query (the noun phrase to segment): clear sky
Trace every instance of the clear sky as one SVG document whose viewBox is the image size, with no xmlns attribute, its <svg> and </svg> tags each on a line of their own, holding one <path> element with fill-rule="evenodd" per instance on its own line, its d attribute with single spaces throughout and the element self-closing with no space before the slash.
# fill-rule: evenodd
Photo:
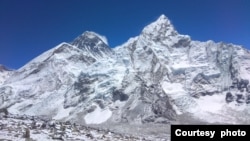
<svg viewBox="0 0 250 141">
<path fill-rule="evenodd" d="M 82 33 L 87 30 L 96 32 L 107 37 L 111 48 L 124 43 L 131 37 L 139 35 L 141 31 L 144 27 L 158 18 L 161 14 L 165 14 L 171 21 L 180 34 L 189 34 L 193 40 L 205 41 L 210 39 L 217 42 L 222 41 L 242 45 L 250 50 L 250 0 L 0 0 L 0 63 L 10 68 L 17 69 L 38 55 L 62 42 L 69 42 Z"/>
</svg>

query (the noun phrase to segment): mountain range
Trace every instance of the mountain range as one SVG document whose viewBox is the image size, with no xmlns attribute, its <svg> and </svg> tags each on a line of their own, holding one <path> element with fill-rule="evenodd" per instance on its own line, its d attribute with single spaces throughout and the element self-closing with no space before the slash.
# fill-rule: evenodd
<svg viewBox="0 0 250 141">
<path fill-rule="evenodd" d="M 154 125 L 174 123 L 180 123 L 184 124 L 195 123 L 230 123 L 239 124 L 250 123 L 250 112 L 249 108 L 250 104 L 250 87 L 249 83 L 250 75 L 250 52 L 242 46 L 220 42 L 216 43 L 211 40 L 205 42 L 193 41 L 190 36 L 179 34 L 169 20 L 165 15 L 161 15 L 157 20 L 146 26 L 138 36 L 131 38 L 123 44 L 114 48 L 109 47 L 108 43 L 105 37 L 94 32 L 88 31 L 79 36 L 69 43 L 64 42 L 36 57 L 18 70 L 10 70 L 0 65 L 0 108 L 6 108 L 12 114 L 41 116 L 63 121 L 70 121 L 81 124 L 104 126 L 117 125 L 122 124 L 126 124 L 131 126 L 147 124 Z"/>
</svg>

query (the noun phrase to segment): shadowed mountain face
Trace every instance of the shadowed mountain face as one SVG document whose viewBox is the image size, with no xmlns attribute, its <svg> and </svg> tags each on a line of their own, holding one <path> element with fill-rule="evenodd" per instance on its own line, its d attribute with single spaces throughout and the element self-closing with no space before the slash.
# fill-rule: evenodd
<svg viewBox="0 0 250 141">
<path fill-rule="evenodd" d="M 107 43 L 106 39 L 102 36 L 93 32 L 85 32 L 70 43 L 62 43 L 37 57 L 18 70 L 14 71 L 0 86 L 0 108 L 8 108 L 9 112 L 15 114 L 23 114 L 41 116 L 47 116 L 59 120 L 70 120 L 74 122 L 86 124 L 127 123 L 143 124 L 146 123 L 167 123 L 175 121 L 185 123 L 184 116 L 189 114 L 187 122 L 191 120 L 213 123 L 249 123 L 249 119 L 250 87 L 249 83 L 250 75 L 250 55 L 249 51 L 237 45 L 223 43 L 192 41 L 188 35 L 182 35 L 177 32 L 166 16 L 162 15 L 154 22 L 145 27 L 139 36 L 130 39 L 122 45 L 115 48 L 110 48 Z"/>
</svg>

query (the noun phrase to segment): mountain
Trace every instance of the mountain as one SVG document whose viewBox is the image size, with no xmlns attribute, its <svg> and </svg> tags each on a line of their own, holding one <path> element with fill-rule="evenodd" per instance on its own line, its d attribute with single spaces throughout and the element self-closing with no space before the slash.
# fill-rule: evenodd
<svg viewBox="0 0 250 141">
<path fill-rule="evenodd" d="M 163 124 L 172 123 L 197 123 L 201 122 L 210 123 L 249 123 L 250 109 L 249 111 L 250 95 L 250 87 L 249 83 L 250 75 L 250 52 L 241 46 L 222 42 L 216 43 L 210 40 L 206 42 L 194 41 L 187 35 L 181 35 L 174 28 L 170 21 L 165 15 L 161 15 L 156 21 L 145 27 L 139 35 L 130 39 L 124 44 L 114 48 L 109 48 L 106 38 L 96 33 L 88 31 L 79 36 L 70 43 L 62 43 L 37 57 L 29 62 L 21 68 L 13 72 L 7 80 L 0 86 L 0 108 L 7 108 L 10 113 L 15 114 L 22 114 L 40 116 L 46 116 L 53 119 L 65 121 L 69 120 L 81 124 L 97 124 L 104 127 L 120 129 L 116 126 L 120 124 L 124 125 L 122 130 L 129 126 L 148 124 L 152 125 L 149 130 L 153 130 Z M 131 128 L 129 132 L 135 132 Z"/>
</svg>

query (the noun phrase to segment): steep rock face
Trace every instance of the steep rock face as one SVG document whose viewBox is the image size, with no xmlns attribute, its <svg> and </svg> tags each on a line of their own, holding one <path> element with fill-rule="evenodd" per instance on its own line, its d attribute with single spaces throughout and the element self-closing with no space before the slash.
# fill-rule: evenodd
<svg viewBox="0 0 250 141">
<path fill-rule="evenodd" d="M 192 118 L 201 120 L 206 122 L 239 123 L 249 122 L 247 117 L 249 116 L 250 87 L 249 83 L 250 75 L 249 63 L 250 59 L 250 52 L 239 46 L 231 44 L 221 43 L 192 41 L 190 37 L 186 35 L 181 35 L 176 31 L 171 23 L 166 16 L 162 15 L 154 22 L 144 28 L 139 36 L 130 39 L 121 46 L 111 49 L 108 45 L 106 39 L 100 35 L 93 32 L 85 32 L 70 43 L 63 43 L 37 57 L 15 72 L 0 87 L 0 97 L 1 95 L 0 108 L 7 107 L 10 112 L 18 114 L 41 115 L 45 115 L 55 119 L 66 120 L 71 120 L 79 123 L 94 124 L 98 124 L 106 122 L 131 123 L 168 123 L 187 113 L 192 115 Z M 244 115 L 239 117 L 235 115 Z"/>
</svg>

